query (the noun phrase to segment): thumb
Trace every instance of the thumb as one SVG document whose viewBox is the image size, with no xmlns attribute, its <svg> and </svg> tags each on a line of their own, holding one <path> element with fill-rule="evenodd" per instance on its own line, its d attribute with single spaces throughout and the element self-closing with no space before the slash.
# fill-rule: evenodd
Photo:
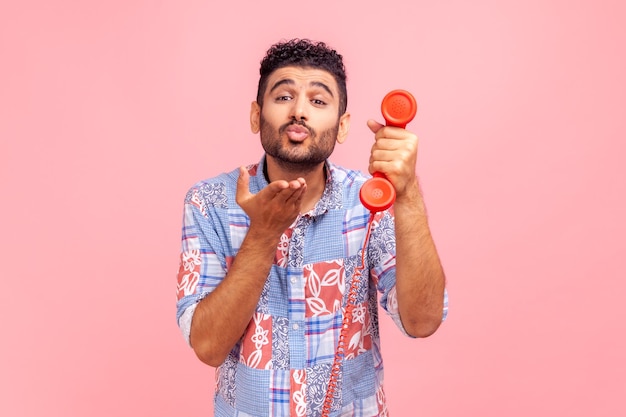
<svg viewBox="0 0 626 417">
<path fill-rule="evenodd" d="M 367 121 L 367 125 L 371 131 L 375 134 L 383 127 L 384 127 L 384 125 L 379 123 L 372 119 L 371 119 Z"/>
<path fill-rule="evenodd" d="M 236 200 L 239 203 L 248 199 L 251 195 L 249 188 L 249 180 L 250 178 L 248 170 L 244 167 L 242 165 L 239 169 L 239 176 L 237 181 Z"/>
</svg>

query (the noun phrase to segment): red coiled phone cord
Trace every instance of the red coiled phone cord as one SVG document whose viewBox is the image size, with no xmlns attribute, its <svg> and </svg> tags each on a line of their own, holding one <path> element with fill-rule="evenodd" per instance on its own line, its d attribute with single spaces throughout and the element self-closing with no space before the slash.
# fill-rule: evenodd
<svg viewBox="0 0 626 417">
<path fill-rule="evenodd" d="M 355 306 L 358 294 L 358 286 L 362 271 L 365 265 L 365 254 L 373 223 L 374 213 L 372 213 L 368 221 L 368 226 L 361 253 L 361 264 L 355 268 L 347 297 L 346 305 L 338 342 L 334 357 L 333 364 L 331 368 L 329 381 L 324 401 L 322 407 L 322 417 L 329 417 L 334 395 L 337 388 L 339 375 L 341 371 L 342 363 L 345 353 L 347 332 L 352 322 L 353 309 Z"/>
</svg>

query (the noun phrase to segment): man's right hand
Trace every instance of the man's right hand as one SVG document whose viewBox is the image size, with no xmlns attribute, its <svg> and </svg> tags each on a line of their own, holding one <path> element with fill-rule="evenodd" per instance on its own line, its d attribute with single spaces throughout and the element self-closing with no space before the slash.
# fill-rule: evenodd
<svg viewBox="0 0 626 417">
<path fill-rule="evenodd" d="M 249 189 L 249 173 L 245 167 L 240 167 L 237 185 L 236 202 L 250 218 L 250 227 L 257 231 L 278 237 L 290 226 L 300 213 L 302 200 L 307 188 L 305 180 L 301 178 L 291 181 L 279 180 L 273 182 L 256 194 L 252 194 Z"/>
<path fill-rule="evenodd" d="M 254 312 L 273 262 L 278 242 L 284 232 L 299 215 L 303 196 L 306 191 L 306 181 L 301 178 L 291 181 L 275 181 L 256 194 L 249 192 L 249 173 L 243 166 L 239 171 L 236 196 L 236 201 L 250 218 L 250 227 L 235 258 L 222 282 L 207 296 L 198 303 L 191 325 L 190 342 L 196 354 L 203 363 L 216 367 L 221 364 L 244 333 Z"/>
</svg>

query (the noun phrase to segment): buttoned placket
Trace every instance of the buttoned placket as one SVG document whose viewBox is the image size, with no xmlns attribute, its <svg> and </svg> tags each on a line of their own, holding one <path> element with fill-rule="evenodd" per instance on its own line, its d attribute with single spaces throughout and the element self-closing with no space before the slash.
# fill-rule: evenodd
<svg viewBox="0 0 626 417">
<path fill-rule="evenodd" d="M 288 260 L 289 300 L 289 346 L 291 369 L 303 369 L 306 363 L 306 356 L 307 348 L 305 330 L 305 316 L 306 310 L 305 287 L 303 272 L 303 266 L 304 236 L 311 220 L 309 216 L 300 216 L 296 221 L 292 230 Z"/>
</svg>

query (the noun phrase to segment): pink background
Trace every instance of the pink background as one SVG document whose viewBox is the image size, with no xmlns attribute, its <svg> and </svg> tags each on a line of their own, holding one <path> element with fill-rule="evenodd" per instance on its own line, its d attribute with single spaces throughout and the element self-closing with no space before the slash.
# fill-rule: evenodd
<svg viewBox="0 0 626 417">
<path fill-rule="evenodd" d="M 372 137 L 364 124 L 368 118 L 380 119 L 379 102 L 387 91 L 399 87 L 413 91 L 419 104 L 418 118 L 408 126 L 421 137 L 418 167 L 430 213 L 432 228 L 449 279 L 450 318 L 433 338 L 416 341 L 402 338 L 387 318 L 383 318 L 383 352 L 387 360 L 387 391 L 393 416 L 617 416 L 626 414 L 626 342 L 622 302 L 626 288 L 625 236 L 626 70 L 626 7 L 620 0 L 428 1 L 417 0 L 284 2 L 132 1 L 23 1 L 0 4 L 0 79 L 1 293 L 0 416 L 210 416 L 213 370 L 201 364 L 184 342 L 175 323 L 175 290 L 183 197 L 192 182 L 259 159 L 261 148 L 248 126 L 248 110 L 256 91 L 258 63 L 267 47 L 281 38 L 304 37 L 326 41 L 346 56 L 353 128 L 347 142 L 336 150 L 334 162 L 365 170 Z"/>
</svg>

